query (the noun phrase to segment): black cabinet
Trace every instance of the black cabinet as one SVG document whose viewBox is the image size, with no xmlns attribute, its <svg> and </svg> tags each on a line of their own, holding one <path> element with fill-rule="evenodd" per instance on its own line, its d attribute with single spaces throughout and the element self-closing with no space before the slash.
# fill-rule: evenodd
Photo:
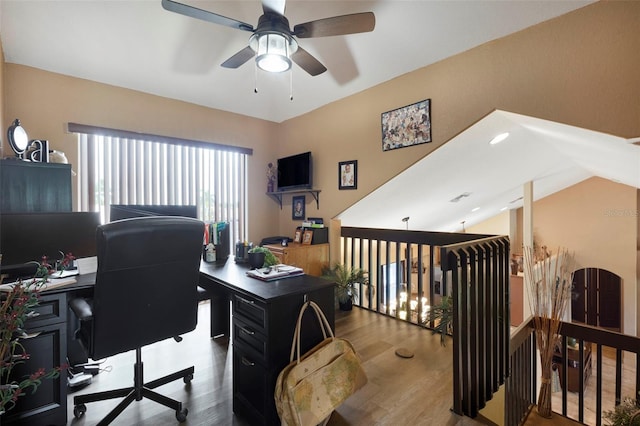
<svg viewBox="0 0 640 426">
<path fill-rule="evenodd" d="M 274 396 L 275 385 L 280 372 L 289 362 L 292 339 L 298 314 L 304 302 L 305 296 L 300 294 L 290 294 L 265 303 L 251 297 L 235 294 L 232 299 L 233 303 L 233 404 L 234 412 L 249 419 L 253 425 L 279 425 L 280 421 L 275 407 Z M 303 354 L 324 339 L 317 319 L 310 308 L 303 318 L 301 350 Z M 333 286 L 306 293 L 306 297 L 318 303 L 334 328 L 334 309 Z"/>
<path fill-rule="evenodd" d="M 17 380 L 42 368 L 48 371 L 64 364 L 66 359 L 67 329 L 66 319 L 67 315 L 67 299 L 65 293 L 40 296 L 40 302 L 35 311 L 38 315 L 26 321 L 26 331 L 36 337 L 20 340 L 26 352 L 31 358 L 15 368 L 11 376 Z M 16 406 L 3 415 L 1 420 L 3 425 L 14 424 L 34 426 L 65 425 L 67 418 L 67 410 L 66 373 L 64 372 L 56 379 L 44 379 L 34 395 L 30 389 L 27 394 L 18 399 Z"/>
<path fill-rule="evenodd" d="M 246 276 L 248 265 L 236 264 L 231 258 L 223 264 L 201 262 L 200 285 L 212 294 L 211 312 L 218 312 L 212 320 L 214 335 L 231 334 L 233 353 L 233 412 L 246 419 L 252 425 L 280 425 L 274 401 L 275 384 L 280 371 L 289 364 L 292 340 L 300 310 L 306 299 L 317 303 L 326 315 L 332 329 L 335 329 L 334 282 L 318 277 L 304 275 L 266 282 Z M 324 338 L 319 322 L 312 310 L 308 309 L 302 319 L 301 352 L 306 353 Z M 232 319 L 230 327 L 228 321 L 230 315 Z M 231 316 L 229 311 L 231 301 Z"/>
<path fill-rule="evenodd" d="M 71 165 L 67 164 L 44 163 L 30 162 L 13 159 L 0 160 L 0 192 L 2 196 L 0 200 L 0 211 L 5 213 L 14 212 L 20 213 L 31 212 L 68 212 L 72 210 L 72 198 Z"/>
</svg>

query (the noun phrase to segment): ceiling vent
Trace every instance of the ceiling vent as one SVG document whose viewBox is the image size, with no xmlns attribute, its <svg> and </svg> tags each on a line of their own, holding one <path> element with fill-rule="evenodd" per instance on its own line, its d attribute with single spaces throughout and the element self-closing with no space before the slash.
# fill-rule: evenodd
<svg viewBox="0 0 640 426">
<path fill-rule="evenodd" d="M 455 203 L 460 201 L 463 198 L 467 197 L 471 195 L 471 193 L 467 192 L 465 192 L 450 200 L 450 202 L 451 202 Z"/>
<path fill-rule="evenodd" d="M 519 197 L 509 202 L 511 204 L 515 203 L 523 199 L 522 195 L 521 197 Z"/>
</svg>

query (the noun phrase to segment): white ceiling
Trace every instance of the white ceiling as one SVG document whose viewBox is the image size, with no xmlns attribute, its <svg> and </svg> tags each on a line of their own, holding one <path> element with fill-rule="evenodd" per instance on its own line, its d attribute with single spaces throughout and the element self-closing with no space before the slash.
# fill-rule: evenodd
<svg viewBox="0 0 640 426">
<path fill-rule="evenodd" d="M 640 146 L 633 143 L 640 139 L 627 139 L 527 116 L 496 110 L 389 181 L 337 216 L 343 226 L 350 226 L 392 229 L 404 229 L 408 225 L 401 220 L 409 216 L 408 229 L 447 232 L 461 232 L 463 220 L 466 228 L 500 214 L 504 210 L 522 207 L 524 184 L 532 181 L 535 201 L 593 176 L 597 176 L 640 189 Z M 499 144 L 489 145 L 490 140 L 496 135 L 496 129 L 509 133 L 509 137 Z M 465 193 L 470 194 L 454 202 L 450 201 Z"/>
<path fill-rule="evenodd" d="M 250 33 L 198 20 L 164 10 L 159 0 L 0 0 L 0 30 L 6 62 L 20 64 L 54 72 L 127 88 L 277 122 L 309 112 L 324 105 L 466 50 L 584 6 L 592 1 L 513 0 L 509 1 L 471 0 L 467 1 L 397 0 L 288 1 L 285 14 L 291 25 L 327 17 L 357 12 L 374 11 L 376 18 L 376 29 L 370 33 L 300 40 L 301 46 L 322 62 L 329 70 L 313 78 L 294 64 L 293 73 L 275 74 L 258 73 L 257 85 L 258 93 L 254 93 L 256 71 L 253 60 L 234 70 L 220 67 L 221 63 L 247 45 Z M 255 25 L 263 11 L 259 0 L 213 1 L 188 0 L 188 4 Z M 293 101 L 289 100 L 289 76 L 292 76 Z"/>
</svg>

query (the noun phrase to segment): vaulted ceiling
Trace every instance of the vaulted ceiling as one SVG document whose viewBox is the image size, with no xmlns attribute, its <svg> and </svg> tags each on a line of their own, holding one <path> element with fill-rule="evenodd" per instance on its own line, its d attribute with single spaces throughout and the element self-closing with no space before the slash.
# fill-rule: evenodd
<svg viewBox="0 0 640 426">
<path fill-rule="evenodd" d="M 538 0 L 498 1 L 476 0 L 447 1 L 427 0 L 399 1 L 391 0 L 287 1 L 285 14 L 291 25 L 338 15 L 370 11 L 374 12 L 377 22 L 373 32 L 341 36 L 300 39 L 300 44 L 328 68 L 326 73 L 312 77 L 295 65 L 292 72 L 277 74 L 258 73 L 252 60 L 237 69 L 225 69 L 219 65 L 247 45 L 250 33 L 173 13 L 162 8 L 160 0 L 117 1 L 109 0 L 1 0 L 0 5 L 0 31 L 6 62 L 18 64 L 149 93 L 276 122 L 283 121 L 474 47 L 587 5 L 591 0 L 559 1 Z M 255 27 L 263 9 L 259 0 L 230 1 L 184 0 L 188 4 L 248 23 Z"/>
</svg>

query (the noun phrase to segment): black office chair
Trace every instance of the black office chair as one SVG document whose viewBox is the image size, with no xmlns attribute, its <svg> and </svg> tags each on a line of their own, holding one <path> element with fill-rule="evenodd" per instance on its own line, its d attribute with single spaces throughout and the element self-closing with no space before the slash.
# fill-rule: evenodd
<svg viewBox="0 0 640 426">
<path fill-rule="evenodd" d="M 115 398 L 125 397 L 99 424 L 109 424 L 134 400 L 139 401 L 144 397 L 174 409 L 179 423 L 186 419 L 188 411 L 181 403 L 151 390 L 157 387 L 181 378 L 188 384 L 194 376 L 194 366 L 147 383 L 143 383 L 143 364 L 141 358 L 141 347 L 172 337 L 180 341 L 179 335 L 193 330 L 197 323 L 197 287 L 204 231 L 204 223 L 195 219 L 179 217 L 146 217 L 122 220 L 99 226 L 97 232 L 97 251 L 98 265 L 93 300 L 77 298 L 70 301 L 70 308 L 80 320 L 80 327 L 76 334 L 92 359 L 96 360 L 134 349 L 136 350 L 136 362 L 134 368 L 134 385 L 127 388 L 74 396 L 74 416 L 79 419 L 86 411 L 86 403 Z"/>
</svg>

